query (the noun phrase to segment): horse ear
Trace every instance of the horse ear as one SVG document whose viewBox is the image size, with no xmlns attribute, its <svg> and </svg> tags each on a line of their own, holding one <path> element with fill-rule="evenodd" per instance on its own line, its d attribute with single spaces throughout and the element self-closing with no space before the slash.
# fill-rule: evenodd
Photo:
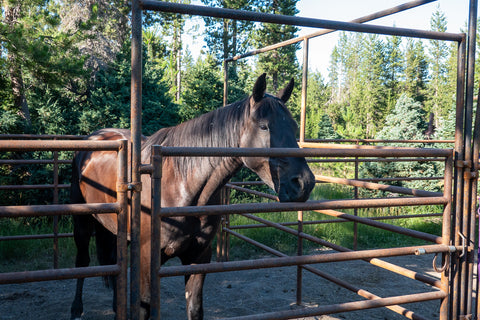
<svg viewBox="0 0 480 320">
<path fill-rule="evenodd" d="M 264 96 L 266 91 L 266 73 L 263 73 L 263 74 L 259 76 L 255 83 L 254 88 L 253 86 L 253 91 L 252 95 L 255 102 L 259 102 Z"/>
<path fill-rule="evenodd" d="M 287 102 L 291 95 L 293 90 L 294 84 L 294 80 L 292 77 L 291 79 L 287 86 L 277 94 L 277 97 L 281 99 L 284 103 Z"/>
</svg>

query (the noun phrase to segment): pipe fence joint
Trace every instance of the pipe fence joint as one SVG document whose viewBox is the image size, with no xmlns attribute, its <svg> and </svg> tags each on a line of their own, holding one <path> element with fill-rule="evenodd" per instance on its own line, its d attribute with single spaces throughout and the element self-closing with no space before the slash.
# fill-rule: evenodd
<svg viewBox="0 0 480 320">
<path fill-rule="evenodd" d="M 142 190 L 142 183 L 140 182 L 132 182 L 128 184 L 128 190 L 136 192 L 141 192 Z"/>
<path fill-rule="evenodd" d="M 470 160 L 456 160 L 455 162 L 455 166 L 458 168 L 470 168 L 473 166 L 471 166 L 472 164 Z"/>
</svg>

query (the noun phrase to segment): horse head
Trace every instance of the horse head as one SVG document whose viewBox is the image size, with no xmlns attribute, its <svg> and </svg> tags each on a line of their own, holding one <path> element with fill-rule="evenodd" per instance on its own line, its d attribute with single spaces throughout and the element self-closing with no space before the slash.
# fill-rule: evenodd
<svg viewBox="0 0 480 320">
<path fill-rule="evenodd" d="M 293 78 L 289 83 L 276 97 L 266 93 L 266 74 L 262 74 L 255 83 L 252 94 L 249 100 L 249 111 L 240 140 L 240 147 L 251 148 L 299 148 L 296 139 L 297 125 L 285 104 L 290 97 L 294 85 Z M 315 184 L 315 179 L 304 158 L 284 157 L 246 157 L 242 159 L 244 165 L 256 173 L 268 186 L 276 191 L 281 202 L 298 201 L 306 201 Z"/>
</svg>

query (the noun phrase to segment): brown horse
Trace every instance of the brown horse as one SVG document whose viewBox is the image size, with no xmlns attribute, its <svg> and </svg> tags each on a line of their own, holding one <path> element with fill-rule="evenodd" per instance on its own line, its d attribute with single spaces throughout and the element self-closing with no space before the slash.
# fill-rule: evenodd
<svg viewBox="0 0 480 320">
<path fill-rule="evenodd" d="M 149 163 L 152 145 L 206 147 L 299 148 L 295 137 L 297 126 L 285 104 L 293 91 L 293 80 L 275 97 L 266 93 L 266 77 L 264 73 L 257 79 L 250 97 L 176 126 L 162 129 L 142 141 L 142 163 Z M 162 182 L 162 206 L 171 207 L 219 204 L 219 191 L 225 184 L 243 165 L 254 171 L 269 186 L 277 192 L 280 201 L 306 201 L 314 185 L 314 177 L 304 158 L 224 157 L 169 157 L 164 160 Z M 219 215 L 196 217 L 176 217 L 161 220 L 161 263 L 178 256 L 183 264 L 209 263 L 211 258 L 211 244 L 220 222 Z M 92 203 L 116 201 L 115 187 L 116 183 L 116 152 L 78 152 L 75 157 L 71 199 L 75 203 L 81 202 Z M 78 249 L 76 263 L 77 267 L 89 265 L 88 244 L 95 229 L 97 251 L 100 264 L 112 264 L 116 262 L 116 236 L 116 214 L 90 216 L 74 216 L 74 237 Z M 141 269 L 141 279 L 140 288 L 144 318 L 149 318 L 150 284 L 150 178 L 144 175 L 142 182 Z M 202 292 L 205 274 L 194 274 L 185 278 L 185 288 L 188 319 L 203 319 Z M 130 131 L 122 129 L 104 129 L 93 134 L 87 139 L 98 140 L 130 139 Z M 79 279 L 71 311 L 71 319 L 80 318 L 83 311 L 82 295 L 83 279 Z"/>
</svg>

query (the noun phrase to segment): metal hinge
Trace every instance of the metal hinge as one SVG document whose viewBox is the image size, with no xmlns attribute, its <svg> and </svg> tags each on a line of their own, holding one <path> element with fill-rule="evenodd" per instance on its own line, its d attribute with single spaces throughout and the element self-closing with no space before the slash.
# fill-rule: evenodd
<svg viewBox="0 0 480 320">
<path fill-rule="evenodd" d="M 456 160 L 455 162 L 455 166 L 458 168 L 471 168 L 471 164 L 473 163 L 469 160 Z"/>
<path fill-rule="evenodd" d="M 141 192 L 142 190 L 142 183 L 140 182 L 133 183 L 133 182 L 131 183 L 117 183 L 117 192 L 123 192 L 132 191 Z"/>
</svg>

